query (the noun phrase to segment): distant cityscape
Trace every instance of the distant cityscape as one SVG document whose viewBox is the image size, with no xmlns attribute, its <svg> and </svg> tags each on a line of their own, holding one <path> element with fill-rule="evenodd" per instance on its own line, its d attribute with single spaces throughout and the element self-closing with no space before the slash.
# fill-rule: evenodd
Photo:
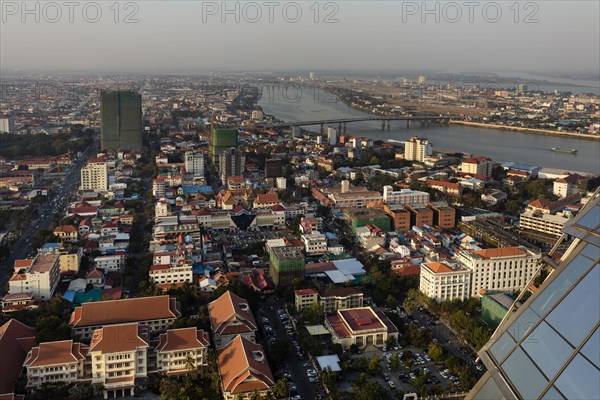
<svg viewBox="0 0 600 400">
<path fill-rule="evenodd" d="M 547 92 L 525 82 L 509 87 L 430 81 L 426 75 L 396 80 L 331 77 L 311 72 L 303 75 L 219 74 L 159 76 L 12 75 L 2 79 L 0 98 L 0 253 L 1 266 L 0 399 L 72 399 L 132 397 L 175 399 L 401 399 L 600 398 L 598 353 L 600 226 L 600 167 L 591 171 L 495 160 L 487 154 L 471 154 L 456 143 L 453 150 L 442 150 L 420 128 L 445 125 L 518 131 L 524 134 L 578 138 L 582 148 L 597 146 L 600 135 L 600 97 L 594 93 Z M 322 92 L 369 117 L 385 131 L 390 123 L 406 125 L 408 140 L 386 140 L 352 134 L 353 119 L 324 116 L 308 125 L 267 113 L 259 103 L 281 84 Z M 579 149 L 551 147 L 544 151 L 575 156 Z"/>
</svg>

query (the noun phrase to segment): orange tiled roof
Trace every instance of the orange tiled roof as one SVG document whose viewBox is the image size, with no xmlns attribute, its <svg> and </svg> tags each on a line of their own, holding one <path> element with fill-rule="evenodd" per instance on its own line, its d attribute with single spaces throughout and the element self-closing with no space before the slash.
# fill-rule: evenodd
<svg viewBox="0 0 600 400">
<path fill-rule="evenodd" d="M 209 340 L 208 333 L 202 330 L 198 330 L 195 326 L 190 328 L 172 329 L 160 335 L 159 339 L 159 343 L 156 348 L 157 351 L 165 352 L 172 351 L 187 350 L 205 347 L 209 345 Z"/>
<path fill-rule="evenodd" d="M 79 327 L 105 325 L 132 322 L 152 320 L 175 318 L 181 315 L 179 305 L 174 298 L 173 299 L 166 295 L 162 296 L 149 297 L 125 299 L 113 301 L 88 302 L 79 307 L 76 307 L 71 316 L 69 324 L 73 327 Z"/>
<path fill-rule="evenodd" d="M 231 334 L 257 331 L 257 325 L 246 300 L 236 295 L 230 291 L 227 291 L 217 299 L 208 305 L 211 324 L 212 329 L 214 333 L 225 334 Z"/>
<path fill-rule="evenodd" d="M 269 366 L 262 346 L 251 342 L 241 336 L 237 336 L 218 353 L 218 364 L 222 387 L 223 391 L 229 393 L 243 393 L 266 390 L 274 385 L 274 379 Z"/>
</svg>

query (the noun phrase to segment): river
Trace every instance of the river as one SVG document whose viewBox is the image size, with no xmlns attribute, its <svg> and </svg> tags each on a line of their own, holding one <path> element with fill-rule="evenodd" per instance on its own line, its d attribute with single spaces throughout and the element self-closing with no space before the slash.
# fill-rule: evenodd
<svg viewBox="0 0 600 400">
<path fill-rule="evenodd" d="M 413 136 L 427 137 L 436 149 L 451 150 L 471 153 L 475 156 L 487 156 L 498 162 L 534 163 L 541 167 L 561 168 L 565 170 L 600 173 L 600 141 L 514 132 L 510 131 L 447 125 L 420 126 L 417 122 L 407 130 L 405 121 L 392 121 L 390 131 L 382 131 L 380 122 L 360 122 L 347 124 L 347 134 L 382 140 L 393 139 L 403 141 Z M 259 103 L 265 112 L 287 122 L 366 116 L 363 112 L 352 109 L 325 92 L 309 88 L 299 89 L 295 86 L 293 92 L 278 92 L 264 93 Z M 579 150 L 576 155 L 568 153 L 556 153 L 549 150 L 553 147 Z"/>
</svg>

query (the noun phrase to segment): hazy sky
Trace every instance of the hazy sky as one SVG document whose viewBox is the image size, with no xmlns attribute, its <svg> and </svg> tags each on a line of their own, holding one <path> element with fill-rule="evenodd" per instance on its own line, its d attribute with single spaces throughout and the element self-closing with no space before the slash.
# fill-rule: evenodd
<svg viewBox="0 0 600 400">
<path fill-rule="evenodd" d="M 221 2 L 179 1 L 152 1 L 120 2 L 116 24 L 114 1 L 99 1 L 84 8 L 87 2 L 76 2 L 70 23 L 69 8 L 60 0 L 49 6 L 47 1 L 27 3 L 32 13 L 26 14 L 20 1 L 1 1 L 0 66 L 5 73 L 13 69 L 60 70 L 162 71 L 166 72 L 204 70 L 390 70 L 492 71 L 496 70 L 599 73 L 600 67 L 600 1 L 555 1 L 519 2 L 517 11 L 513 1 L 473 1 L 471 7 L 464 2 L 427 2 L 430 14 L 425 14 L 421 2 L 349 0 L 330 2 L 298 1 L 294 3 L 269 1 L 226 3 L 233 13 L 225 14 Z M 125 16 L 133 12 L 138 22 L 124 23 Z M 333 12 L 337 22 L 325 23 L 326 16 Z M 316 7 L 320 10 L 317 24 L 314 20 Z M 271 8 L 273 21 L 269 21 Z"/>
</svg>

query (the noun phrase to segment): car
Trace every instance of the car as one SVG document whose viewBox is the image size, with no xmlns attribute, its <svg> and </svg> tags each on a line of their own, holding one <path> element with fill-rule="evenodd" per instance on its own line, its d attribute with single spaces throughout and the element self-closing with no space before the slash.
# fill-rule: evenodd
<svg viewBox="0 0 600 400">
<path fill-rule="evenodd" d="M 300 400 L 302 399 L 300 395 L 295 395 L 291 397 L 291 400 Z"/>
<path fill-rule="evenodd" d="M 430 356 L 426 354 L 425 353 L 424 358 L 427 362 L 430 362 L 431 360 Z"/>
<path fill-rule="evenodd" d="M 483 371 L 484 369 L 482 365 L 481 364 L 477 364 L 479 365 L 476 365 L 476 369 L 479 371 Z"/>
<path fill-rule="evenodd" d="M 416 374 L 412 372 L 410 373 L 409 374 L 410 379 L 416 379 Z"/>
<path fill-rule="evenodd" d="M 391 389 L 395 389 L 395 385 L 393 381 L 389 380 L 391 381 L 388 381 L 388 385 L 389 385 Z"/>
</svg>

